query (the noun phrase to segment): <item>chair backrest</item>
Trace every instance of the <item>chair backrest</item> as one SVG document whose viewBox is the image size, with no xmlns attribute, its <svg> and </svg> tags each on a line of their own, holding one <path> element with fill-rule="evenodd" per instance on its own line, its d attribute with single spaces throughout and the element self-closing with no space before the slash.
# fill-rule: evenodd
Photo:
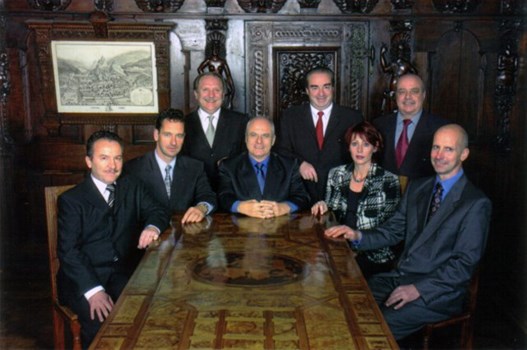
<svg viewBox="0 0 527 350">
<path fill-rule="evenodd" d="M 56 282 L 56 277 L 59 267 L 59 260 L 57 254 L 57 247 L 58 225 L 57 221 L 58 217 L 57 202 L 58 196 L 75 185 L 67 185 L 63 186 L 45 187 L 45 203 L 47 223 L 48 243 L 48 248 L 50 268 L 51 287 L 52 299 L 57 302 L 58 298 Z"/>
<path fill-rule="evenodd" d="M 408 177 L 403 175 L 400 175 L 398 176 L 401 190 L 401 196 L 405 192 L 409 181 Z"/>
<path fill-rule="evenodd" d="M 466 309 L 465 310 L 471 314 L 473 316 L 475 312 L 476 308 L 477 296 L 479 284 L 480 270 L 479 265 L 474 272 L 469 285 L 468 290 Z"/>
</svg>

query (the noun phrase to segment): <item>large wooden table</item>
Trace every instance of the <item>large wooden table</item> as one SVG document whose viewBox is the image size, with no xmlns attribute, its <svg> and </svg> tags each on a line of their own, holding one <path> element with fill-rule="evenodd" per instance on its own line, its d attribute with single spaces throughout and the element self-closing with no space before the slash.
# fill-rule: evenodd
<svg viewBox="0 0 527 350">
<path fill-rule="evenodd" d="M 398 348 L 383 318 L 353 257 L 353 253 L 344 242 L 331 241 L 324 238 L 323 230 L 330 220 L 326 217 L 317 219 L 306 213 L 265 220 L 216 213 L 209 221 L 181 227 L 178 216 L 173 219 L 173 228 L 163 234 L 159 243 L 148 250 L 117 303 L 92 344 L 92 349 L 212 349 L 230 348 L 245 349 L 383 349 Z"/>
</svg>

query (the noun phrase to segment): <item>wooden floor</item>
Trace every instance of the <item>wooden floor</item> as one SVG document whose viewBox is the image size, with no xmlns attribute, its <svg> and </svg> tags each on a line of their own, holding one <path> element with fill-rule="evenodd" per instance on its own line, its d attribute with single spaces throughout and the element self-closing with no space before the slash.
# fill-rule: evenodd
<svg viewBox="0 0 527 350">
<path fill-rule="evenodd" d="M 2 264 L 0 274 L 1 291 L 0 310 L 0 349 L 48 349 L 53 347 L 51 317 L 49 303 L 49 286 L 47 260 L 47 249 L 46 242 L 41 239 L 35 238 L 7 244 L 4 240 L 2 247 Z M 502 312 L 504 308 L 496 301 L 501 299 L 496 297 L 496 289 L 486 287 L 493 279 L 483 273 L 478 304 L 478 311 L 476 316 L 475 349 L 524 349 L 527 345 L 525 341 L 526 334 L 516 327 L 506 314 Z M 452 338 L 450 334 L 442 334 L 441 340 Z"/>
</svg>

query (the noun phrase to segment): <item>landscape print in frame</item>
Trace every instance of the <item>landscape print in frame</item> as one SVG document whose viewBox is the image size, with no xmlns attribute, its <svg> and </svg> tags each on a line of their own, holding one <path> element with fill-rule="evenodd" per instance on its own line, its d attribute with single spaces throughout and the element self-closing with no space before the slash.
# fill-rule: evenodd
<svg viewBox="0 0 527 350">
<path fill-rule="evenodd" d="M 53 68 L 58 113 L 158 113 L 157 73 L 156 68 L 154 43 L 150 42 L 77 41 L 51 41 Z"/>
</svg>

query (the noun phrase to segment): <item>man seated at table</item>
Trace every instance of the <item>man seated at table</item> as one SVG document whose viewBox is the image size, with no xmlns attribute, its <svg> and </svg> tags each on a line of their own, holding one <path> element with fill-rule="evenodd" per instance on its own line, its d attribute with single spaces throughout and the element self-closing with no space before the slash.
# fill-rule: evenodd
<svg viewBox="0 0 527 350">
<path fill-rule="evenodd" d="M 220 165 L 219 171 L 220 177 L 220 183 L 218 195 L 220 206 L 227 211 L 244 214 L 248 216 L 260 218 L 271 218 L 287 214 L 304 209 L 309 205 L 310 198 L 304 187 L 299 171 L 298 161 L 270 152 L 275 140 L 274 122 L 264 117 L 255 117 L 248 122 L 246 129 L 245 141 L 248 152 L 223 161 Z"/>
<path fill-rule="evenodd" d="M 140 250 L 145 248 L 158 238 L 159 234 L 169 225 L 169 214 L 163 205 L 155 200 L 142 182 L 128 176 L 120 176 L 123 162 L 123 142 L 119 136 L 109 131 L 97 131 L 87 140 L 87 154 L 85 160 L 92 172 L 83 182 L 62 194 L 58 199 L 58 233 L 57 252 L 60 263 L 57 279 L 60 302 L 71 308 L 78 316 L 81 326 L 81 340 L 84 348 L 88 347 L 101 325 L 112 309 L 142 255 Z"/>
<path fill-rule="evenodd" d="M 156 145 L 156 149 L 140 157 L 128 161 L 125 165 L 125 172 L 137 177 L 145 183 L 155 197 L 167 206 L 171 212 L 183 212 L 182 223 L 200 222 L 215 209 L 217 204 L 216 195 L 211 188 L 205 171 L 203 162 L 180 154 L 185 138 L 185 121 L 183 113 L 179 110 L 173 109 L 167 109 L 158 115 L 153 135 Z"/>
<path fill-rule="evenodd" d="M 396 244 L 404 240 L 405 245 L 396 268 L 390 272 L 377 274 L 367 281 L 395 338 L 399 341 L 427 324 L 445 320 L 462 311 L 463 303 L 471 278 L 482 256 L 486 243 L 491 213 L 491 201 L 469 181 L 463 171 L 462 164 L 469 156 L 468 137 L 465 130 L 456 124 L 449 124 L 438 129 L 434 135 L 430 159 L 437 176 L 417 179 L 410 182 L 394 216 L 375 229 L 357 231 L 345 226 L 336 226 L 326 229 L 325 235 L 332 238 L 343 237 L 349 240 L 359 249 L 367 250 Z"/>
</svg>

